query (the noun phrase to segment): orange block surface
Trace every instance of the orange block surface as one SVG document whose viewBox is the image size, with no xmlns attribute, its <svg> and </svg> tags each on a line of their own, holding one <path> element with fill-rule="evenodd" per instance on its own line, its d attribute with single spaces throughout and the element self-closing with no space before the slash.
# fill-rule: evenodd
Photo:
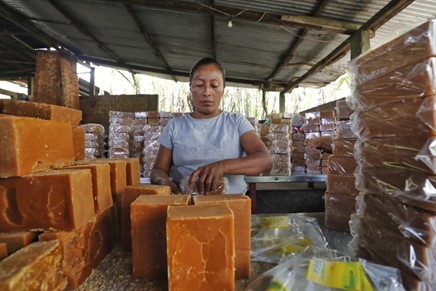
<svg viewBox="0 0 436 291">
<path fill-rule="evenodd" d="M 68 278 L 68 289 L 78 288 L 86 279 L 90 275 L 92 271 L 106 256 L 113 249 L 113 226 L 112 209 L 110 207 L 96 216 L 77 230 L 52 232 L 44 232 L 38 238 L 43 241 L 54 240 L 59 240 L 63 255 L 62 267 Z"/>
<path fill-rule="evenodd" d="M 235 275 L 234 216 L 229 206 L 217 205 L 196 205 L 194 206 L 169 206 L 167 217 L 167 251 L 168 273 L 168 286 L 171 291 L 182 290 L 235 290 Z"/>
<path fill-rule="evenodd" d="M 65 167 L 68 169 L 88 169 L 91 171 L 94 203 L 95 212 L 99 213 L 109 208 L 113 205 L 112 195 L 110 185 L 111 180 L 110 171 L 110 166 L 107 164 L 85 164 L 83 165 L 76 165 Z"/>
<path fill-rule="evenodd" d="M 7 244 L 5 243 L 0 243 L 0 261 L 8 256 L 7 248 Z"/>
<path fill-rule="evenodd" d="M 85 158 L 85 133 L 83 128 L 77 127 L 72 127 L 73 141 L 74 150 L 75 156 L 75 160 L 81 160 Z"/>
<path fill-rule="evenodd" d="M 0 115 L 0 130 L 2 137 L 0 141 L 0 177 L 5 178 L 15 176 L 20 176 L 35 172 L 46 170 L 52 167 L 60 167 L 73 164 L 74 160 L 74 150 L 73 145 L 72 130 L 70 125 L 62 122 L 50 121 L 33 118 Z"/>
<path fill-rule="evenodd" d="M 67 284 L 67 279 L 61 267 L 62 261 L 62 254 L 59 242 L 56 240 L 46 242 L 35 242 L 0 261 L 0 290 L 5 291 L 14 290 L 64 290 Z"/>
<path fill-rule="evenodd" d="M 61 230 L 69 230 L 77 228 L 90 220 L 95 214 L 92 189 L 92 180 L 90 170 L 80 169 L 75 170 L 60 170 L 31 174 L 21 177 L 17 177 L 4 179 L 0 179 L 0 231 L 8 232 L 15 231 L 28 231 L 33 229 L 44 230 L 50 229 Z"/>
<path fill-rule="evenodd" d="M 228 205 L 233 212 L 234 216 L 235 227 L 235 268 L 236 266 L 235 275 L 237 279 L 248 278 L 250 274 L 250 263 L 251 241 L 251 199 L 247 196 L 243 194 L 220 194 L 216 195 L 193 196 L 194 205 L 212 205 L 217 204 Z"/>
<path fill-rule="evenodd" d="M 7 247 L 7 250 L 8 254 L 11 254 L 26 246 L 35 241 L 36 241 L 37 237 L 37 236 L 36 232 L 30 232 L 24 231 L 22 232 L 0 232 L 0 243 L 6 243 Z"/>
<path fill-rule="evenodd" d="M 131 205 L 131 220 L 132 252 L 132 257 L 133 277 L 141 279 L 161 279 L 166 277 L 167 273 L 166 236 L 166 221 L 167 209 L 169 205 L 188 205 L 191 198 L 190 195 L 170 195 L 166 196 L 148 195 L 140 195 Z"/>
<path fill-rule="evenodd" d="M 110 167 L 111 183 L 110 182 L 111 187 L 112 197 L 114 202 L 121 202 L 121 197 L 124 191 L 124 189 L 127 185 L 126 180 L 126 169 L 127 161 L 120 159 L 108 159 L 103 158 L 99 159 L 95 159 L 85 160 L 76 161 L 76 164 L 82 165 L 87 164 L 109 164 Z"/>
<path fill-rule="evenodd" d="M 69 123 L 73 126 L 78 126 L 82 118 L 82 111 L 66 107 L 43 103 L 38 102 L 20 101 L 11 99 L 4 102 L 4 107 L 3 114 L 38 118 L 47 120 L 51 120 Z"/>
<path fill-rule="evenodd" d="M 132 243 L 131 242 L 131 216 L 130 209 L 131 203 L 135 201 L 140 195 L 171 195 L 171 187 L 164 185 L 160 185 L 142 184 L 140 185 L 134 185 L 126 186 L 122 197 L 121 206 L 121 236 L 122 244 L 123 248 L 127 250 L 131 250 Z"/>
<path fill-rule="evenodd" d="M 139 158 L 127 158 L 126 160 L 127 164 L 126 173 L 127 185 L 135 185 L 140 183 L 140 163 Z"/>
</svg>

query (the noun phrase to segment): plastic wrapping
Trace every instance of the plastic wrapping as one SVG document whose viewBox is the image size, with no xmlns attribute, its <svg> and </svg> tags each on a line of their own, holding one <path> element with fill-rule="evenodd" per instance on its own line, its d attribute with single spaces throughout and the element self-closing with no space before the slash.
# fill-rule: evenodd
<svg viewBox="0 0 436 291">
<path fill-rule="evenodd" d="M 356 188 L 355 185 L 355 176 L 353 175 L 336 175 L 328 173 L 327 180 L 326 179 L 327 192 L 334 194 L 339 194 L 351 196 L 357 196 L 359 192 Z"/>
<path fill-rule="evenodd" d="M 332 140 L 332 151 L 333 155 L 338 156 L 345 156 L 354 157 L 354 147 L 356 140 L 357 139 L 347 139 L 335 138 L 333 139 Z"/>
<path fill-rule="evenodd" d="M 167 125 L 172 118 L 165 118 L 161 117 L 159 121 L 159 124 L 163 127 Z"/>
<path fill-rule="evenodd" d="M 92 133 L 99 134 L 103 135 L 105 133 L 105 129 L 104 129 L 103 125 L 94 123 L 89 123 L 85 124 L 79 125 L 80 128 L 84 129 L 85 133 Z"/>
<path fill-rule="evenodd" d="M 173 117 L 173 113 L 172 112 L 168 112 L 162 111 L 160 112 L 159 113 L 159 117 L 162 118 L 171 118 Z"/>
<path fill-rule="evenodd" d="M 99 144 L 100 145 L 98 141 L 90 140 L 85 139 L 85 148 L 99 148 Z"/>
<path fill-rule="evenodd" d="M 307 147 L 305 149 L 305 153 L 304 158 L 307 160 L 321 160 L 321 150 L 315 148 Z"/>
<path fill-rule="evenodd" d="M 144 146 L 143 153 L 145 158 L 149 156 L 151 156 L 156 157 L 159 149 L 159 143 L 156 141 L 155 141 L 149 144 L 145 145 Z"/>
<path fill-rule="evenodd" d="M 421 136 L 417 136 L 413 138 L 384 138 L 372 139 L 365 141 L 357 141 L 355 147 L 355 156 L 362 166 L 368 168 L 372 167 L 390 169 L 388 168 L 401 169 L 413 171 L 430 174 L 436 174 L 436 165 L 435 156 L 432 152 L 433 144 L 436 138 L 434 137 L 426 138 Z"/>
<path fill-rule="evenodd" d="M 145 133 L 154 132 L 161 132 L 163 129 L 163 127 L 159 125 L 158 125 L 146 124 L 148 125 L 144 125 L 143 129 Z"/>
<path fill-rule="evenodd" d="M 355 110 L 368 110 L 374 107 L 396 102 L 406 102 L 410 99 L 418 97 L 423 97 L 436 94 L 436 88 L 435 84 L 436 76 L 436 58 L 432 57 L 418 62 L 401 67 L 393 68 L 394 71 L 374 79 L 367 83 L 355 86 L 353 96 L 348 99 Z"/>
<path fill-rule="evenodd" d="M 405 203 L 431 211 L 436 211 L 436 175 L 428 175 L 411 171 L 397 169 L 367 168 L 361 165 L 358 165 L 355 171 L 356 187 L 360 192 L 369 193 L 377 193 L 390 195 L 396 197 Z"/>
<path fill-rule="evenodd" d="M 147 118 L 139 118 L 135 117 L 134 121 L 135 129 L 137 125 L 138 126 L 142 126 L 142 128 L 141 128 L 142 130 L 143 126 L 147 124 Z"/>
<path fill-rule="evenodd" d="M 291 175 L 291 168 L 292 164 L 289 162 L 274 162 L 272 168 L 270 172 L 270 175 L 277 176 L 287 176 Z"/>
<path fill-rule="evenodd" d="M 405 65 L 417 62 L 427 57 L 436 56 L 436 20 L 431 20 L 413 29 L 382 45 L 363 54 L 352 61 L 352 74 L 355 80 L 354 84 L 359 85 L 377 77 L 393 71 L 397 68 Z"/>
<path fill-rule="evenodd" d="M 304 250 L 309 246 L 327 247 L 327 243 L 316 218 L 304 216 L 296 214 L 288 214 L 284 215 L 257 215 L 252 217 L 252 237 L 251 256 L 252 260 L 270 263 L 277 263 L 286 256 L 291 254 L 294 255 Z"/>
<path fill-rule="evenodd" d="M 316 168 L 321 166 L 321 161 L 319 158 L 318 160 L 314 159 L 306 159 L 305 164 L 306 162 L 306 166 L 312 168 Z"/>
<path fill-rule="evenodd" d="M 354 112 L 348 104 L 347 101 L 354 97 L 353 96 L 349 96 L 348 98 L 347 96 L 347 100 L 338 100 L 336 103 L 335 109 L 336 113 L 336 116 L 338 120 L 348 120 L 353 112 Z"/>
<path fill-rule="evenodd" d="M 320 130 L 319 125 L 317 124 L 311 125 L 313 124 L 307 124 L 302 127 L 302 129 L 304 132 L 305 133 L 319 132 Z"/>
<path fill-rule="evenodd" d="M 250 283 L 246 290 L 251 291 L 276 290 L 298 291 L 302 290 L 311 291 L 344 290 L 378 290 L 401 291 L 405 290 L 402 284 L 400 272 L 397 269 L 372 263 L 361 259 L 357 260 L 337 251 L 325 248 L 311 247 L 295 256 L 289 256 L 280 264 L 259 276 L 257 279 Z"/>
<path fill-rule="evenodd" d="M 333 116 L 327 117 L 323 117 L 321 118 L 321 122 L 320 129 L 322 125 L 334 125 L 336 122 L 336 118 L 334 117 L 334 113 L 333 111 Z"/>
<path fill-rule="evenodd" d="M 338 121 L 336 124 L 335 131 L 338 138 L 349 139 L 354 139 L 356 138 L 356 134 L 353 131 L 351 127 L 351 121 L 347 120 L 341 120 L 343 121 Z"/>
<path fill-rule="evenodd" d="M 134 124 L 133 118 L 127 118 L 113 117 L 109 117 L 109 121 L 111 124 L 115 124 L 124 125 L 133 126 Z"/>
<path fill-rule="evenodd" d="M 335 127 L 335 123 L 326 123 L 324 124 L 320 124 L 319 126 L 319 130 L 322 132 L 334 131 Z"/>
<path fill-rule="evenodd" d="M 197 195 L 204 195 L 198 191 L 199 187 L 198 183 L 199 183 L 198 177 L 196 182 L 193 186 L 189 184 L 189 180 L 190 176 L 187 176 L 182 178 L 179 184 L 180 189 L 183 194 L 189 194 L 194 196 Z M 210 192 L 210 195 L 228 193 L 228 189 L 229 185 L 228 179 L 224 176 L 220 182 L 219 181 L 218 187 L 214 190 Z"/>
<path fill-rule="evenodd" d="M 289 131 L 289 125 L 287 124 L 270 124 L 269 127 L 269 132 L 281 132 L 288 133 Z"/>
<path fill-rule="evenodd" d="M 109 133 L 129 133 L 129 134 L 133 132 L 133 125 L 127 125 L 115 124 L 113 123 L 109 125 Z"/>
<path fill-rule="evenodd" d="M 270 151 L 271 153 L 276 154 L 276 153 L 279 154 L 290 153 L 291 149 L 289 140 L 272 140 L 271 142 Z"/>
<path fill-rule="evenodd" d="M 148 117 L 148 124 L 151 125 L 156 126 L 160 126 L 160 118 L 158 117 Z"/>
<path fill-rule="evenodd" d="M 130 139 L 131 135 L 129 133 L 121 132 L 110 132 L 109 135 L 109 139 L 118 140 L 126 140 Z"/>
<path fill-rule="evenodd" d="M 303 141 L 305 140 L 305 136 L 304 133 L 300 132 L 295 132 L 291 134 L 291 140 L 294 141 Z"/>
<path fill-rule="evenodd" d="M 426 284 L 436 284 L 436 248 L 417 242 L 417 239 L 423 239 L 426 232 L 429 237 L 428 229 L 423 229 L 425 223 L 427 222 L 433 225 L 427 225 L 431 230 L 433 239 L 434 233 L 434 223 L 429 221 L 429 215 L 424 213 L 418 213 L 416 216 L 416 211 L 404 204 L 389 199 L 385 200 L 379 198 L 384 196 L 372 194 L 366 194 L 358 197 L 358 211 L 352 215 L 350 223 L 353 239 L 350 244 L 354 248 L 357 255 L 377 263 L 390 265 L 398 268 L 401 270 L 405 284 L 408 290 L 415 290 L 416 281 L 420 281 Z M 369 200 L 364 196 L 375 196 L 377 201 Z M 434 290 L 432 289 L 418 289 L 421 290 Z M 378 205 L 383 202 L 385 205 Z"/>
<path fill-rule="evenodd" d="M 144 119 L 145 119 L 145 121 L 148 116 L 148 112 L 144 111 L 146 112 L 134 112 L 134 118 L 137 119 Z"/>
<path fill-rule="evenodd" d="M 333 155 L 329 157 L 329 162 L 328 166 L 329 170 L 329 173 L 335 175 L 345 175 L 349 176 L 353 175 L 355 170 L 357 166 L 356 159 L 355 161 L 354 157 L 350 157 L 336 156 Z"/>
<path fill-rule="evenodd" d="M 269 135 L 270 140 L 289 140 L 290 138 L 290 134 L 287 132 L 270 132 Z"/>
<path fill-rule="evenodd" d="M 150 142 L 158 140 L 161 134 L 161 132 L 159 131 L 157 132 L 145 132 L 144 135 L 144 142 L 146 143 L 150 143 Z"/>
<path fill-rule="evenodd" d="M 133 141 L 139 143 L 143 144 L 141 143 L 143 143 L 145 139 L 144 135 L 134 135 L 133 137 Z"/>
<path fill-rule="evenodd" d="M 322 174 L 322 167 L 314 165 L 306 165 L 306 173 L 309 174 L 313 174 L 315 175 Z"/>
<path fill-rule="evenodd" d="M 292 173 L 305 173 L 306 168 L 305 165 L 297 165 L 294 163 L 293 162 L 291 169 Z"/>
<path fill-rule="evenodd" d="M 129 148 L 131 146 L 131 142 L 127 141 L 129 140 L 120 139 L 116 139 L 112 138 L 113 139 L 109 139 L 109 147 L 112 148 Z"/>
<path fill-rule="evenodd" d="M 101 135 L 100 135 L 96 133 L 85 133 L 85 140 L 88 141 L 97 141 L 99 140 Z"/>
<path fill-rule="evenodd" d="M 287 164 L 290 168 L 291 164 L 291 159 L 289 155 L 290 154 L 272 154 L 273 165 L 274 164 L 278 163 Z"/>
<path fill-rule="evenodd" d="M 110 148 L 109 151 L 109 158 L 129 158 L 130 151 L 128 150 L 130 149 L 120 148 Z"/>
<path fill-rule="evenodd" d="M 116 118 L 125 119 L 129 119 L 133 120 L 135 116 L 135 113 L 131 112 L 112 111 L 109 111 L 109 118 Z"/>
<path fill-rule="evenodd" d="M 306 141 L 308 139 L 319 137 L 321 136 L 320 132 L 308 132 L 310 133 L 305 133 L 305 137 Z"/>
</svg>

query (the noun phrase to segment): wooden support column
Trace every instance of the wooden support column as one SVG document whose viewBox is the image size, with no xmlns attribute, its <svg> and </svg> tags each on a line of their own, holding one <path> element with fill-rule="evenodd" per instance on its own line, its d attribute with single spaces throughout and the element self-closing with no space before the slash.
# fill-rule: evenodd
<svg viewBox="0 0 436 291">
<path fill-rule="evenodd" d="M 350 38 L 351 42 L 351 59 L 355 58 L 370 48 L 370 31 L 368 30 L 364 30 L 360 31 L 357 31 L 352 34 Z"/>
<path fill-rule="evenodd" d="M 34 80 L 34 76 L 29 76 L 27 79 L 27 91 L 28 91 L 27 95 L 29 96 L 29 100 L 32 101 L 33 96 Z"/>
<path fill-rule="evenodd" d="M 96 68 L 92 67 L 90 69 L 90 78 L 89 91 L 89 95 L 91 96 L 95 96 L 95 69 Z"/>
<path fill-rule="evenodd" d="M 282 113 L 286 112 L 285 111 L 285 93 L 280 93 L 279 100 L 279 111 Z"/>
</svg>

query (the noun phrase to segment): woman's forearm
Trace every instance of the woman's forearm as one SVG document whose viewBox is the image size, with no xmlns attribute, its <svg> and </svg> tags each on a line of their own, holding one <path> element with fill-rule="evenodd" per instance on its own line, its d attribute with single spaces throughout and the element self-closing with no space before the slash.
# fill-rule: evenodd
<svg viewBox="0 0 436 291">
<path fill-rule="evenodd" d="M 260 153 L 255 153 L 248 156 L 233 159 L 223 160 L 222 162 L 224 169 L 224 174 L 246 175 L 250 175 L 254 176 L 258 175 L 267 170 L 271 169 L 272 165 L 272 160 L 271 156 L 267 153 L 259 152 Z"/>
</svg>

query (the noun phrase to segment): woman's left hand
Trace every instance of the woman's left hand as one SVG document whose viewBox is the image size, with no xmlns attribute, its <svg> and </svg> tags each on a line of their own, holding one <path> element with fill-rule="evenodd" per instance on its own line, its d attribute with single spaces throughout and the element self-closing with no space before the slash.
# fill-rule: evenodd
<svg viewBox="0 0 436 291">
<path fill-rule="evenodd" d="M 222 160 L 217 162 L 211 163 L 200 167 L 192 173 L 189 179 L 189 183 L 191 187 L 196 186 L 198 192 L 203 195 L 207 195 L 213 193 L 220 192 L 220 187 L 224 187 L 223 181 L 224 173 L 224 164 Z"/>
</svg>

